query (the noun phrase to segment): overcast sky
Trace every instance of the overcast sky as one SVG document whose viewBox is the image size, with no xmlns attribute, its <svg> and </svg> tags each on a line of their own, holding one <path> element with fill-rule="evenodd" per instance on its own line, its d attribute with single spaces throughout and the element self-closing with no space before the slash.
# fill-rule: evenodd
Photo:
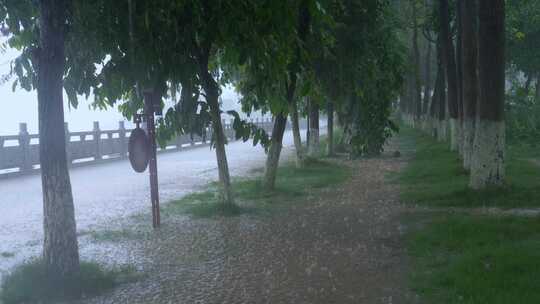
<svg viewBox="0 0 540 304">
<path fill-rule="evenodd" d="M 11 135 L 18 134 L 19 122 L 26 122 L 30 133 L 37 133 L 38 129 L 37 100 L 37 95 L 36 91 L 28 92 L 20 88 L 13 93 L 12 88 L 12 80 L 7 83 L 0 86 L 0 135 Z M 68 108 L 66 100 L 64 97 L 65 111 L 65 117 L 71 131 L 91 130 L 93 125 L 93 121 L 99 121 L 101 129 L 116 129 L 119 121 L 123 120 L 122 116 L 116 109 L 112 109 L 105 111 L 93 110 L 89 108 L 92 97 L 87 101 L 84 97 L 80 97 L 78 109 Z M 0 75 L 4 75 L 8 73 L 10 69 L 10 61 L 15 58 L 19 53 L 15 50 L 11 49 L 0 55 Z M 232 88 L 223 88 L 222 98 L 226 103 L 224 110 L 228 110 L 234 107 L 237 111 L 239 108 L 236 104 L 238 99 L 237 95 Z"/>
</svg>

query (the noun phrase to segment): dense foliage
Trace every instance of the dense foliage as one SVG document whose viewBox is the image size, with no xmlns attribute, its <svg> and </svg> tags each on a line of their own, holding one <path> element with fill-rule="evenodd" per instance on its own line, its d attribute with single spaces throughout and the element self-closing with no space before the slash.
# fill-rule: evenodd
<svg viewBox="0 0 540 304">
<path fill-rule="evenodd" d="M 527 0 L 519 1 L 507 1 L 507 27 L 506 32 L 509 68 L 507 70 L 508 85 L 506 103 L 507 138 L 512 143 L 530 143 L 537 146 L 540 136 L 540 87 L 540 58 L 537 53 L 540 48 L 540 5 L 537 1 Z"/>
<path fill-rule="evenodd" d="M 518 78 L 519 74 L 515 73 L 508 73 L 510 86 L 507 91 L 505 107 L 506 117 L 506 132 L 507 138 L 510 144 L 528 144 L 536 146 L 540 143 L 540 100 L 531 91 L 524 88 L 523 82 Z"/>
<path fill-rule="evenodd" d="M 397 98 L 402 84 L 403 60 L 403 46 L 399 41 L 395 31 L 399 24 L 388 1 L 372 0 L 360 3 L 352 1 L 346 1 L 335 13 L 336 27 L 332 30 L 335 41 L 327 54 L 318 59 L 318 65 L 317 74 L 320 80 L 322 91 L 335 100 L 338 118 L 343 128 L 354 155 L 371 154 L 376 154 L 382 151 L 384 143 L 391 133 L 397 131 L 395 124 L 390 120 L 391 104 Z"/>
</svg>

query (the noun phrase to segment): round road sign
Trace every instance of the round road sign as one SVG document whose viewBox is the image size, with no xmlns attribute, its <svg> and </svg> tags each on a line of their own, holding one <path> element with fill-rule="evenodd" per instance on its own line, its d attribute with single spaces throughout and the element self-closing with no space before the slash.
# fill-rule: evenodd
<svg viewBox="0 0 540 304">
<path fill-rule="evenodd" d="M 129 140 L 128 153 L 129 151 L 129 159 L 133 169 L 137 172 L 140 173 L 145 171 L 148 165 L 150 156 L 150 147 L 148 137 L 145 132 L 145 131 L 140 128 L 135 128 L 131 133 Z"/>
</svg>

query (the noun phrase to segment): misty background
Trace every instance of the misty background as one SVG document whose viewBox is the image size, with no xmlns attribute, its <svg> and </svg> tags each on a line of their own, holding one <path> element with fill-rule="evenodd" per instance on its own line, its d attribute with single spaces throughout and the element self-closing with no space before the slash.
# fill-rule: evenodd
<svg viewBox="0 0 540 304">
<path fill-rule="evenodd" d="M 14 135 L 19 133 L 19 123 L 26 122 L 28 127 L 28 132 L 33 134 L 38 133 L 38 116 L 37 91 L 33 91 L 29 92 L 19 87 L 13 92 L 12 87 L 15 76 L 12 79 L 4 84 L 0 84 L 0 135 Z M 69 131 L 91 131 L 94 121 L 99 121 L 101 130 L 113 129 L 117 129 L 119 121 L 125 120 L 119 111 L 115 108 L 111 108 L 107 110 L 91 110 L 92 96 L 87 99 L 83 96 L 79 96 L 79 104 L 77 108 L 69 107 L 67 102 L 67 98 L 64 93 L 64 100 L 65 120 L 69 125 Z M 232 87 L 223 87 L 223 92 L 221 97 L 223 102 L 223 110 L 233 110 L 240 111 L 239 96 Z M 5 75 L 9 73 L 11 69 L 11 61 L 17 57 L 20 52 L 14 49 L 7 48 L 4 53 L 0 53 L 0 75 Z M 132 126 L 130 123 L 126 123 L 126 127 Z M 230 119 L 224 115 L 223 119 Z"/>
</svg>

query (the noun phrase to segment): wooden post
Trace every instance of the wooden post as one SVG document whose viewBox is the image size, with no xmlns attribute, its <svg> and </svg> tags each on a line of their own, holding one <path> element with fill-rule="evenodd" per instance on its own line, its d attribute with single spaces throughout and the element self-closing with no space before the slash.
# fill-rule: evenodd
<svg viewBox="0 0 540 304">
<path fill-rule="evenodd" d="M 155 133 L 154 110 L 153 104 L 157 101 L 153 99 L 158 98 L 153 91 L 144 92 L 145 112 L 148 138 L 150 146 L 149 175 L 150 179 L 151 197 L 153 221 L 153 227 L 157 229 L 160 225 L 159 194 L 158 186 L 157 165 L 156 140 Z"/>
</svg>

